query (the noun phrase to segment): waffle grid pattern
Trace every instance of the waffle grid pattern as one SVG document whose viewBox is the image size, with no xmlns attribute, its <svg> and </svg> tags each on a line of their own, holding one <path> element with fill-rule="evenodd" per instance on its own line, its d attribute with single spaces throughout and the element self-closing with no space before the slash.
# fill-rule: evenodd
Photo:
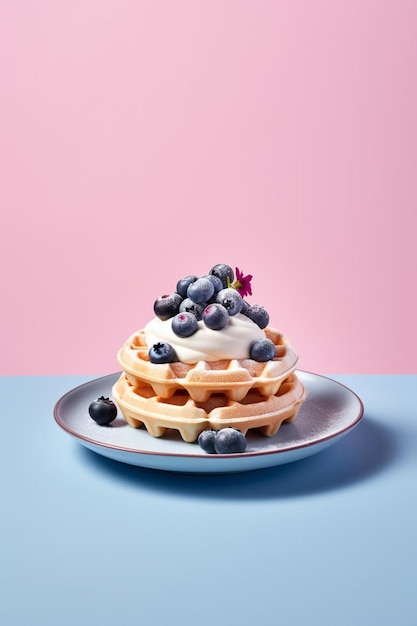
<svg viewBox="0 0 417 626">
<path fill-rule="evenodd" d="M 252 428 L 267 436 L 274 435 L 284 421 L 292 421 L 296 416 L 306 396 L 306 390 L 294 372 L 298 359 L 297 354 L 284 336 L 269 326 L 265 331 L 266 336 L 274 342 L 276 350 L 275 358 L 265 363 L 256 362 L 250 359 L 217 361 L 211 363 L 203 361 L 190 365 L 184 363 L 154 364 L 150 362 L 143 329 L 136 332 L 128 339 L 117 355 L 123 372 L 113 388 L 113 396 L 128 423 L 135 428 L 145 427 L 152 436 L 161 437 L 170 429 L 178 430 L 184 441 L 195 442 L 202 431 L 208 428 L 220 429 L 226 427 L 238 428 L 245 434 Z"/>
</svg>

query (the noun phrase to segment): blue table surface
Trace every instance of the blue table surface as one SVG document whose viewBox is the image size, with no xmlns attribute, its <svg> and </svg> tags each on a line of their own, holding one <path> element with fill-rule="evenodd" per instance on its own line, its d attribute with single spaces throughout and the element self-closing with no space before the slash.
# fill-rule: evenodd
<svg viewBox="0 0 417 626">
<path fill-rule="evenodd" d="M 185 475 L 140 468 L 113 461 L 89 451 L 57 426 L 53 418 L 53 405 L 63 393 L 94 377 L 0 377 L 2 430 L 0 441 L 2 472 L 1 488 L 0 623 L 6 626 L 69 625 L 208 624 L 237 624 L 417 626 L 417 462 L 416 375 L 328 375 L 354 390 L 365 403 L 365 415 L 360 424 L 341 440 L 315 456 L 275 468 L 234 475 Z"/>
</svg>

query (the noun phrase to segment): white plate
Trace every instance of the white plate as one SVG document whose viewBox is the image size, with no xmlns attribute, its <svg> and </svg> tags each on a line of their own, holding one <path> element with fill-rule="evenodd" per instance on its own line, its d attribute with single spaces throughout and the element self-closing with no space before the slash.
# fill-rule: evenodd
<svg viewBox="0 0 417 626">
<path fill-rule="evenodd" d="M 54 416 L 58 425 L 89 449 L 117 461 L 148 468 L 178 472 L 201 473 L 228 473 L 249 471 L 294 462 L 319 452 L 336 442 L 358 423 L 363 415 L 363 405 L 359 397 L 344 385 L 326 377 L 298 370 L 297 375 L 307 388 L 309 394 L 293 424 L 283 424 L 275 436 L 267 437 L 254 433 L 248 433 L 246 451 L 240 454 L 222 455 L 210 455 L 201 450 L 197 443 L 192 444 L 182 441 L 178 433 L 173 431 L 162 438 L 154 438 L 144 429 L 135 429 L 126 424 L 121 414 L 108 426 L 99 426 L 88 415 L 88 405 L 99 396 L 111 397 L 111 390 L 120 373 L 114 374 L 90 381 L 73 389 L 60 398 L 54 407 Z"/>
</svg>

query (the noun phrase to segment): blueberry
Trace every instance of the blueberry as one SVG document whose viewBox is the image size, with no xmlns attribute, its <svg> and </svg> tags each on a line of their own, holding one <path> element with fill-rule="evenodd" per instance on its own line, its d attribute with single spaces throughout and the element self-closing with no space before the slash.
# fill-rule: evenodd
<svg viewBox="0 0 417 626">
<path fill-rule="evenodd" d="M 149 358 L 151 362 L 157 364 L 170 363 L 178 360 L 174 348 L 169 343 L 163 342 L 159 342 L 150 347 L 149 352 L 148 351 Z"/>
<path fill-rule="evenodd" d="M 154 303 L 154 314 L 162 320 L 166 320 L 176 315 L 179 311 L 179 307 L 182 300 L 181 296 L 177 292 L 173 292 L 173 293 L 165 295 L 160 296 Z"/>
<path fill-rule="evenodd" d="M 201 432 L 198 438 L 198 443 L 201 448 L 206 452 L 210 454 L 215 454 L 216 452 L 214 443 L 218 432 L 212 429 L 208 429 Z"/>
<path fill-rule="evenodd" d="M 246 311 L 245 310 L 245 315 L 248 317 L 262 329 L 268 325 L 269 321 L 269 314 L 263 306 L 255 304 L 256 305 L 250 305 Z"/>
<path fill-rule="evenodd" d="M 194 275 L 190 275 L 180 280 L 179 280 L 176 286 L 176 291 L 180 294 L 182 298 L 186 298 L 187 292 L 187 290 L 190 284 L 196 281 L 198 277 Z"/>
<path fill-rule="evenodd" d="M 229 315 L 227 310 L 221 304 L 215 303 L 210 304 L 204 309 L 202 318 L 205 325 L 209 328 L 213 330 L 220 330 L 224 328 L 228 323 L 229 319 Z"/>
<path fill-rule="evenodd" d="M 179 308 L 179 312 L 185 312 L 183 311 L 189 312 L 195 315 L 198 321 L 202 319 L 204 308 L 204 304 L 198 304 L 194 302 L 189 298 L 185 298 L 181 303 Z"/>
<path fill-rule="evenodd" d="M 249 305 L 246 301 L 242 299 L 242 307 L 240 313 L 244 315 L 246 315 L 246 313 L 249 307 Z"/>
<path fill-rule="evenodd" d="M 232 283 L 234 279 L 234 274 L 233 270 L 229 265 L 225 264 L 218 264 L 211 268 L 209 273 L 219 278 L 222 282 L 224 288 L 228 287 Z"/>
<path fill-rule="evenodd" d="M 222 282 L 220 278 L 212 274 L 208 274 L 202 277 L 205 278 L 211 281 L 214 287 L 214 295 L 218 293 L 220 290 L 224 288 Z"/>
<path fill-rule="evenodd" d="M 205 278 L 200 278 L 190 284 L 187 290 L 187 296 L 197 304 L 204 303 L 208 302 L 214 293 L 214 285 L 209 279 Z"/>
<path fill-rule="evenodd" d="M 115 419 L 117 415 L 117 408 L 113 401 L 108 398 L 101 396 L 95 401 L 90 404 L 88 409 L 90 417 L 98 424 L 102 426 L 107 425 Z"/>
<path fill-rule="evenodd" d="M 269 339 L 265 338 L 253 342 L 250 347 L 250 358 L 254 360 L 259 362 L 263 362 L 271 360 L 275 357 L 275 346 L 273 342 Z"/>
<path fill-rule="evenodd" d="M 242 432 L 233 428 L 227 427 L 218 431 L 214 442 L 215 450 L 218 454 L 242 453 L 246 448 L 247 443 L 245 437 Z"/>
<path fill-rule="evenodd" d="M 190 336 L 195 333 L 198 329 L 198 322 L 196 317 L 193 313 L 187 312 L 182 312 L 173 317 L 171 324 L 173 332 L 181 337 L 186 337 Z"/>
<path fill-rule="evenodd" d="M 240 313 L 242 306 L 242 298 L 238 291 L 232 288 L 222 289 L 217 295 L 216 298 L 216 302 L 224 306 L 228 312 L 228 314 L 232 316 Z"/>
</svg>

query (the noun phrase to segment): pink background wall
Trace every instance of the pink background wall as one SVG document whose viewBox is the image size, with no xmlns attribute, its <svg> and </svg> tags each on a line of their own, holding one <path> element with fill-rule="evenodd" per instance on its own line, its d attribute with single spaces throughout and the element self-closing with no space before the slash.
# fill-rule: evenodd
<svg viewBox="0 0 417 626">
<path fill-rule="evenodd" d="M 301 356 L 301 368 L 322 373 L 417 373 L 416 290 L 417 2 L 401 0 L 275 0 L 136 0 L 59 0 L 4 0 L 0 4 L 0 284 L 0 374 L 104 374 L 118 370 L 114 354 L 128 335 L 151 317 L 154 298 L 174 287 L 179 276 L 205 273 L 216 262 L 227 262 L 253 274 L 253 300 L 268 307 L 272 322 L 292 339 Z"/>
</svg>

